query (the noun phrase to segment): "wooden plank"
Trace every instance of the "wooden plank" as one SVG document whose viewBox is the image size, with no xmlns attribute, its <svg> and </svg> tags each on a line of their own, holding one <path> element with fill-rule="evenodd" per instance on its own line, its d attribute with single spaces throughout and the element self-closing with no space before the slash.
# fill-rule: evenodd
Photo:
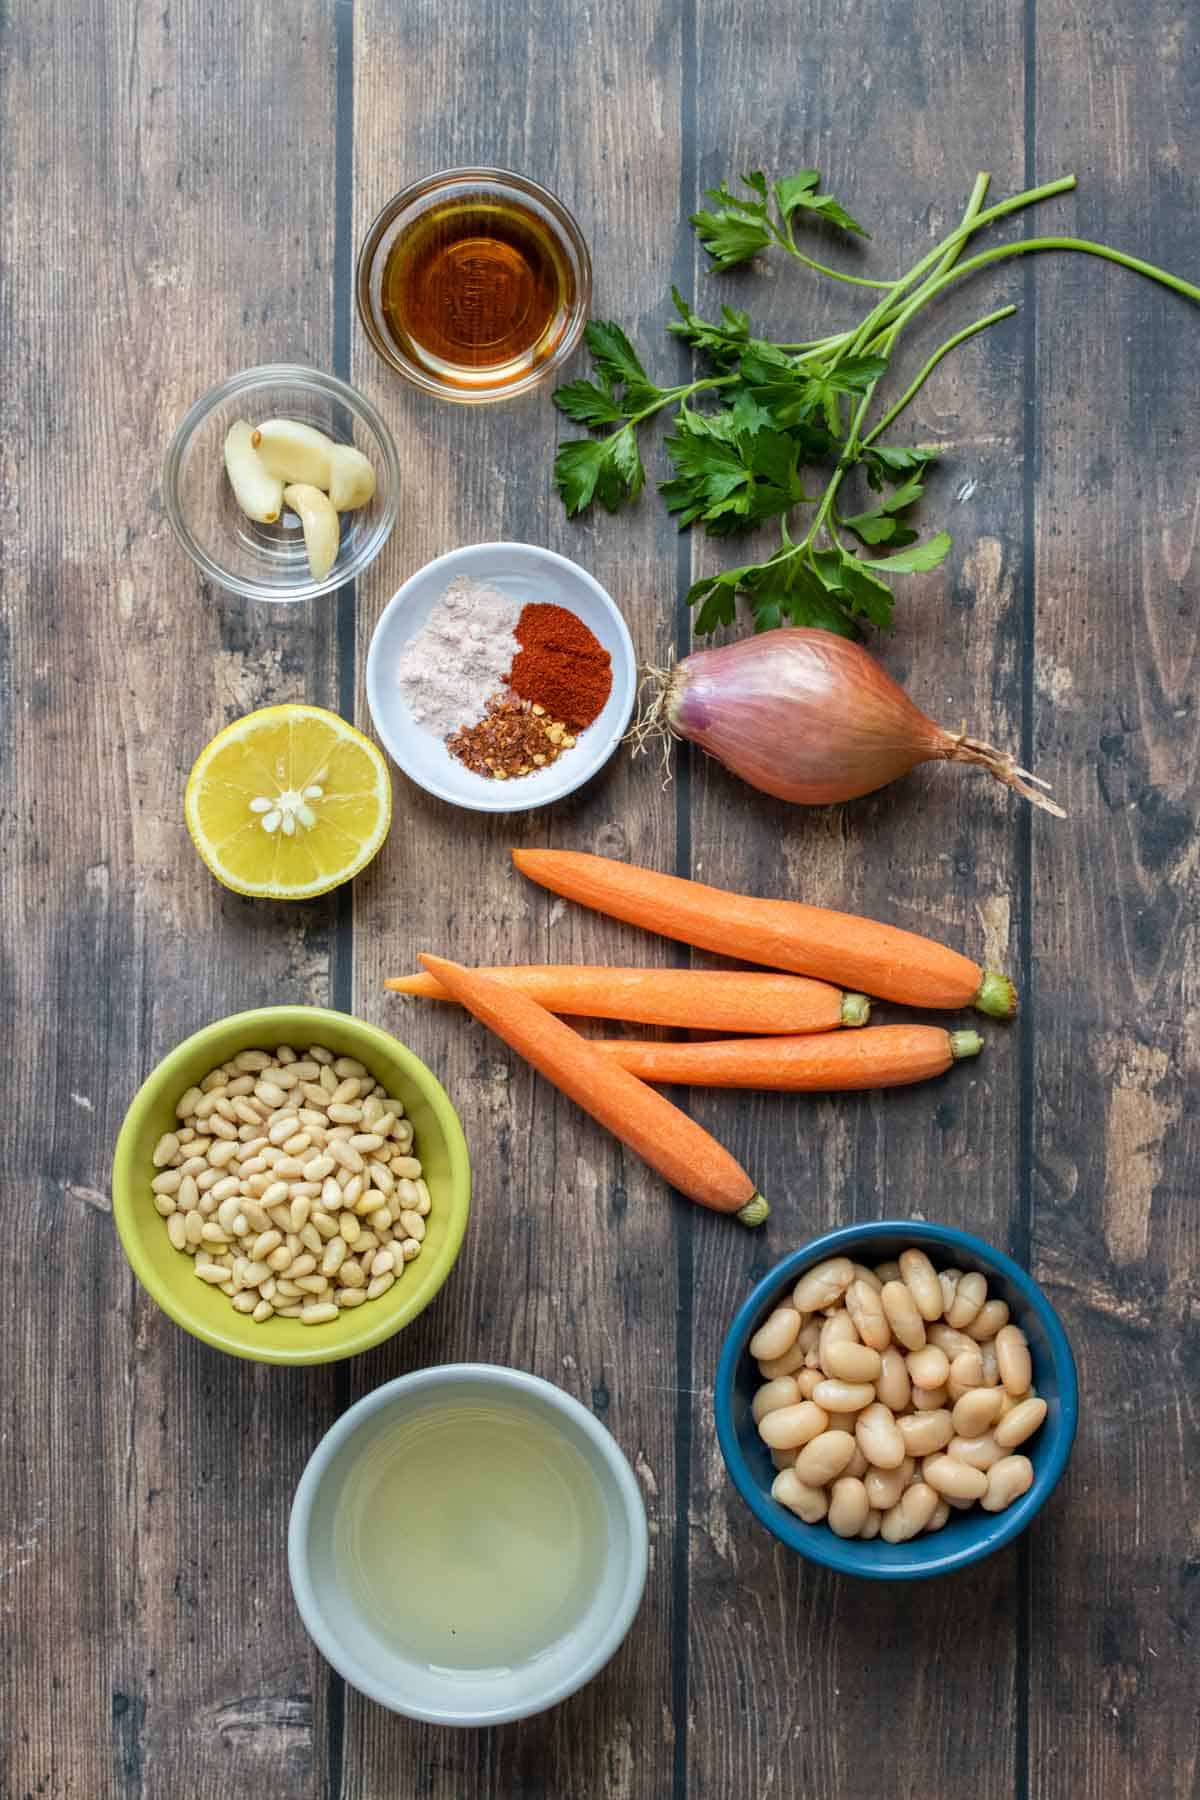
<svg viewBox="0 0 1200 1800">
<path fill-rule="evenodd" d="M 583 793 L 549 811 L 492 820 L 437 804 L 397 774 L 397 822 L 386 850 L 356 893 L 355 1010 L 390 1027 L 432 1064 L 460 1108 L 475 1161 L 475 1210 L 460 1264 L 443 1295 L 415 1327 L 350 1372 L 353 1394 L 419 1364 L 475 1357 L 530 1368 L 573 1392 L 611 1427 L 639 1474 L 651 1517 L 652 1566 L 645 1604 L 625 1647 L 586 1692 L 542 1718 L 487 1734 L 426 1731 L 346 1694 L 345 1800 L 376 1795 L 381 1769 L 418 1769 L 422 1793 L 445 1800 L 464 1794 L 658 1800 L 671 1787 L 671 1584 L 676 1402 L 674 1371 L 675 1233 L 684 1204 L 485 1032 L 457 1015 L 385 996 L 379 984 L 428 947 L 471 961 L 652 959 L 664 950 L 552 900 L 516 877 L 506 851 L 513 842 L 586 847 L 670 866 L 675 807 L 653 779 L 622 757 Z M 595 312 L 651 328 L 664 317 L 665 284 L 651 260 L 678 218 L 679 32 L 643 0 L 561 14 L 548 5 L 493 11 L 481 39 L 476 8 L 464 3 L 397 9 L 373 0 L 357 9 L 355 33 L 356 236 L 401 180 L 481 158 L 544 180 L 577 213 L 596 265 Z M 502 537 L 547 544 L 584 564 L 618 599 L 642 657 L 659 661 L 670 639 L 674 534 L 649 500 L 625 517 L 568 524 L 550 481 L 558 418 L 547 392 L 498 408 L 447 407 L 404 388 L 357 335 L 354 379 L 378 400 L 397 431 L 409 497 L 392 543 L 360 593 L 359 667 L 376 617 L 400 581 L 432 556 L 460 544 Z M 629 45 L 648 46 L 646 62 L 629 58 Z"/>
<path fill-rule="evenodd" d="M 191 759 L 220 723 L 270 699 L 333 696 L 330 611 L 267 612 L 202 587 L 169 534 L 158 489 L 161 460 L 176 421 L 201 391 L 240 366 L 296 354 L 329 365 L 333 78 L 324 6 L 305 0 L 282 21 L 196 6 L 87 8 L 61 3 L 7 13 L 0 76 L 5 123 L 1 430 L 6 667 L 3 733 L 12 827 L 0 871 L 0 912 L 21 930 L 5 951 L 1 1011 L 10 1028 L 8 1141 L 2 1176 L 10 1286 L 25 1320 L 8 1342 L 0 1475 L 5 1671 L 0 1793 L 75 1796 L 313 1794 L 325 1760 L 311 1699 L 317 1666 L 290 1600 L 283 1549 L 289 1494 L 313 1438 L 330 1418 L 331 1380 L 234 1363 L 186 1338 L 140 1293 L 124 1262 L 109 1218 L 108 1161 L 123 1109 L 145 1072 L 189 1030 L 249 1003 L 327 997 L 330 905 L 278 910 L 225 896 L 201 869 L 184 832 L 181 791 Z"/>
<path fill-rule="evenodd" d="M 1069 829 L 1035 834 L 1035 1263 L 1072 1335 L 1085 1399 L 1079 1438 L 1062 1496 L 1032 1544 L 1031 1793 L 1189 1796 L 1200 1778 L 1195 1685 L 1198 1591 L 1192 1475 L 1200 1448 L 1193 1394 L 1200 1370 L 1190 1296 L 1200 1246 L 1193 1177 L 1200 1146 L 1196 1109 L 1197 831 L 1197 521 L 1200 515 L 1195 448 L 1200 311 L 1119 269 L 1084 258 L 1041 259 L 1037 269 L 1037 636 L 1032 675 L 1037 754 L 1068 776 Z M 1200 136 L 1196 17 L 1183 0 L 1151 0 L 1136 19 L 1103 0 L 1083 22 L 1068 6 L 1038 7 L 1036 139 L 1039 171 L 1077 170 L 1079 198 L 1058 207 L 1063 225 L 1200 280 L 1194 228 Z"/>
<path fill-rule="evenodd" d="M 994 1727 L 1013 1712 L 1017 1679 L 1015 1553 L 929 1589 L 835 1580 L 775 1547 L 741 1505 L 724 1472 L 708 1407 L 698 1400 L 690 1493 L 689 1797 L 858 1794 L 1012 1794 L 1014 1743 Z M 957 221 L 979 166 L 994 172 L 996 197 L 1021 185 L 1020 23 L 1004 9 L 911 16 L 880 58 L 877 14 L 769 8 L 746 33 L 737 5 L 709 3 L 700 13 L 697 89 L 703 98 L 701 185 L 762 165 L 781 175 L 810 164 L 874 234 L 869 256 L 827 238 L 812 253 L 859 273 L 900 274 Z M 755 1173 L 772 1200 L 773 1218 L 751 1241 L 699 1220 L 695 1227 L 693 1389 L 710 1392 L 724 1328 L 752 1281 L 808 1236 L 851 1220 L 917 1215 L 969 1227 L 1003 1246 L 1015 1224 L 1019 1033 L 987 1026 L 984 1058 L 931 1086 L 863 1099 L 698 1098 L 697 1112 Z M 760 798 L 715 765 L 695 760 L 691 859 L 697 877 L 748 892 L 794 896 L 894 920 L 1012 968 L 1016 960 L 1017 804 L 966 770 L 924 770 L 881 795 L 838 810 L 806 812 Z M 899 579 L 895 633 L 875 647 L 888 668 L 932 714 L 1015 748 L 1021 731 L 1018 672 L 1021 534 L 1019 336 L 1006 324 L 946 361 L 888 440 L 952 444 L 921 509 L 925 529 L 951 528 L 956 549 L 942 573 Z M 779 258 L 760 274 L 695 278 L 704 314 L 726 296 L 780 338 L 806 338 L 862 317 L 873 296 L 788 269 Z M 930 309 L 888 385 L 893 396 L 950 331 L 1012 298 L 1013 280 L 999 278 Z M 696 541 L 694 573 L 721 566 L 719 547 Z"/>
</svg>

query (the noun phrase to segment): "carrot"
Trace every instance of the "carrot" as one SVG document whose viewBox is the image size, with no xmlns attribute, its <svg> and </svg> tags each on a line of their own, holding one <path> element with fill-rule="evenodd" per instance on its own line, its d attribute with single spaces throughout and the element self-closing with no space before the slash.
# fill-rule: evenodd
<svg viewBox="0 0 1200 1800">
<path fill-rule="evenodd" d="M 707 1042 L 639 1042 L 631 1040 L 598 1040 L 593 1045 L 617 1066 L 648 1082 L 793 1091 L 848 1091 L 909 1085 L 944 1073 L 956 1059 L 977 1055 L 984 1041 L 973 1031 L 947 1031 L 941 1027 L 913 1024 L 878 1026 L 848 1035 L 729 1039 Z"/>
<path fill-rule="evenodd" d="M 769 1213 L 767 1202 L 735 1159 L 696 1122 L 607 1057 L 528 996 L 485 975 L 437 957 L 422 954 L 421 962 L 456 1000 L 687 1197 L 719 1212 L 733 1212 L 748 1226 L 760 1225 Z"/>
<path fill-rule="evenodd" d="M 865 1026 L 871 1006 L 864 995 L 846 993 L 826 983 L 789 975 L 767 973 L 562 965 L 531 965 L 485 968 L 477 972 L 521 991 L 551 1012 L 740 1034 L 788 1034 L 830 1031 L 839 1026 Z M 452 997 L 432 976 L 426 974 L 385 980 L 384 986 L 392 991 L 444 1000 Z"/>
<path fill-rule="evenodd" d="M 593 855 L 564 851 L 513 849 L 513 861 L 522 872 L 551 891 L 632 924 L 729 956 L 814 977 L 907 1005 L 948 1010 L 970 1005 L 999 1018 L 1011 1017 L 1017 1009 L 1016 990 L 1009 979 L 932 940 L 886 924 L 796 902 L 749 897 Z"/>
</svg>

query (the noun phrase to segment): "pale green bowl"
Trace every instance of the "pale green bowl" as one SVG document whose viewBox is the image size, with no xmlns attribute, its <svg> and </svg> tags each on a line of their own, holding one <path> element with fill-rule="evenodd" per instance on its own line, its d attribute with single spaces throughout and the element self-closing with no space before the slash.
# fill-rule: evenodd
<svg viewBox="0 0 1200 1800">
<path fill-rule="evenodd" d="M 127 1112 L 115 1148 L 112 1189 L 113 1214 L 126 1256 L 144 1289 L 178 1325 L 214 1347 L 240 1357 L 277 1364 L 311 1364 L 335 1361 L 368 1349 L 397 1333 L 423 1310 L 443 1284 L 459 1252 L 470 1208 L 470 1163 L 461 1123 L 443 1087 L 424 1063 L 391 1035 L 343 1013 L 303 1006 L 279 1006 L 232 1015 L 195 1033 L 163 1059 L 141 1086 Z M 312 1043 L 360 1060 L 389 1093 L 401 1099 L 414 1128 L 414 1154 L 420 1158 L 432 1202 L 422 1251 L 388 1293 L 319 1326 L 305 1326 L 297 1319 L 275 1317 L 260 1325 L 234 1310 L 227 1296 L 194 1277 L 192 1258 L 174 1249 L 152 1203 L 153 1149 L 161 1135 L 175 1126 L 175 1104 L 187 1088 L 245 1048 L 271 1049 L 285 1042 L 300 1051 Z"/>
</svg>

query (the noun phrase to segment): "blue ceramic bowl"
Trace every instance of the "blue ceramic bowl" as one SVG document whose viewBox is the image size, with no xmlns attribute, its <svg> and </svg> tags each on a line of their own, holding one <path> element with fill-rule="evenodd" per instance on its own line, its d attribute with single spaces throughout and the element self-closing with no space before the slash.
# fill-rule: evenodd
<svg viewBox="0 0 1200 1800">
<path fill-rule="evenodd" d="M 1020 1534 L 1051 1493 L 1066 1466 L 1077 1424 L 1078 1390 L 1074 1358 L 1059 1318 L 1040 1288 L 1012 1259 L 973 1234 L 926 1222 L 893 1220 L 836 1229 L 793 1252 L 756 1286 L 735 1317 L 724 1342 L 718 1368 L 714 1403 L 719 1444 L 734 1485 L 757 1518 L 777 1539 L 807 1558 L 842 1573 L 880 1580 L 915 1580 L 945 1574 L 978 1562 Z M 1034 1386 L 1047 1403 L 1047 1416 L 1039 1431 L 1020 1449 L 1033 1463 L 1035 1477 L 1029 1491 L 1001 1513 L 953 1511 L 944 1528 L 901 1544 L 840 1539 L 823 1523 L 809 1526 L 772 1498 L 770 1491 L 776 1472 L 751 1416 L 752 1397 L 761 1380 L 747 1347 L 750 1339 L 776 1305 L 785 1300 L 806 1267 L 840 1254 L 870 1265 L 895 1258 L 908 1246 L 923 1248 L 935 1266 L 979 1270 L 987 1276 L 989 1296 L 1007 1301 L 1012 1319 L 1026 1333 L 1032 1358 Z"/>
</svg>

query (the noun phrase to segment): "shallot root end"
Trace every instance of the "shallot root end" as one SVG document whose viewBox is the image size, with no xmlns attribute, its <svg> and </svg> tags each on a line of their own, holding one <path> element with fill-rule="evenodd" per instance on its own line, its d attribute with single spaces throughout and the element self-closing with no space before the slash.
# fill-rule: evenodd
<svg viewBox="0 0 1200 1800">
<path fill-rule="evenodd" d="M 645 664 L 639 686 L 637 715 L 624 740 L 631 744 L 633 757 L 649 753 L 657 743 L 661 752 L 663 772 L 663 789 L 668 788 L 672 780 L 671 749 L 674 734 L 669 723 L 669 702 L 677 677 L 672 650 L 665 668 Z M 648 698 L 644 698 L 644 692 L 648 685 L 652 690 Z"/>
<path fill-rule="evenodd" d="M 992 776 L 1015 791 L 1032 804 L 1057 818 L 1066 818 L 1066 812 L 1045 791 L 1049 784 L 1018 765 L 1010 753 L 999 750 L 987 743 L 969 736 L 964 731 L 946 736 L 945 760 L 958 760 L 984 767 Z"/>
</svg>

